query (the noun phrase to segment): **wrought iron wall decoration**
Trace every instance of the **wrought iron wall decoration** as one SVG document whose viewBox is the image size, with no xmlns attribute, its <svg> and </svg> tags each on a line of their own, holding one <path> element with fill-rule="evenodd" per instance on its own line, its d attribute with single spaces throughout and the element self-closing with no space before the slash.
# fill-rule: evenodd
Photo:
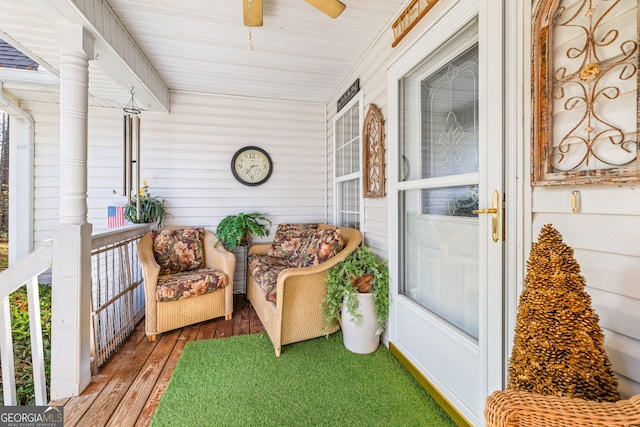
<svg viewBox="0 0 640 427">
<path fill-rule="evenodd" d="M 134 100 L 134 90 L 132 87 L 131 92 L 131 99 L 127 105 L 123 109 L 123 194 L 127 195 L 128 204 L 131 205 L 134 196 L 137 210 L 137 219 L 140 220 L 140 148 L 141 111 Z M 135 188 L 134 185 L 134 175 L 135 177 Z"/>
<path fill-rule="evenodd" d="M 384 139 L 384 120 L 381 110 L 372 102 L 365 117 L 363 127 L 363 163 L 364 167 L 363 176 L 363 197 L 367 197 L 372 198 L 385 196 L 384 181 L 385 183 L 385 163 L 384 158 L 385 154 Z"/>
<path fill-rule="evenodd" d="M 532 89 L 532 185 L 547 185 L 634 181 L 640 178 L 638 159 L 638 132 L 640 121 L 640 75 L 638 69 L 638 2 L 615 0 L 543 0 L 538 5 L 533 21 Z"/>
</svg>

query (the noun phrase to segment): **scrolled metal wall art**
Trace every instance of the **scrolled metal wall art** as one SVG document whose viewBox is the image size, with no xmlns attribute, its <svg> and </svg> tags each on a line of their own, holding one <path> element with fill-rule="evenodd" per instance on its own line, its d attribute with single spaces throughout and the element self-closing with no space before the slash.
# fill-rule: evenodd
<svg viewBox="0 0 640 427">
<path fill-rule="evenodd" d="M 619 0 L 546 0 L 540 2 L 534 17 L 532 68 L 533 77 L 532 98 L 533 103 L 532 126 L 532 185 L 572 184 L 607 182 L 635 181 L 640 178 L 638 160 L 639 88 L 638 63 L 638 6 Z M 633 28 L 629 25 L 630 20 L 636 20 Z"/>
<path fill-rule="evenodd" d="M 379 197 L 384 197 L 385 193 L 385 163 L 384 158 L 385 154 L 384 139 L 384 119 L 381 111 L 375 104 L 371 103 L 368 111 L 365 117 L 363 127 L 363 162 L 364 166 L 363 177 L 363 196 L 368 198 Z"/>
</svg>

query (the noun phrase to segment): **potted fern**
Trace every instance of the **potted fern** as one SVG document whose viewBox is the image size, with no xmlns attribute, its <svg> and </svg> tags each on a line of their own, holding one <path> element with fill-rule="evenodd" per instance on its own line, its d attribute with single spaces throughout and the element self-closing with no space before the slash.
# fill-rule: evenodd
<svg viewBox="0 0 640 427">
<path fill-rule="evenodd" d="M 380 336 L 384 330 L 389 308 L 389 275 L 386 263 L 368 247 L 360 246 L 339 263 L 334 266 L 326 274 L 327 294 L 323 301 L 323 313 L 326 325 L 331 325 L 340 320 L 342 328 L 345 347 L 353 352 L 365 354 L 375 351 L 379 344 Z"/>
<path fill-rule="evenodd" d="M 228 251 L 232 251 L 239 245 L 243 243 L 247 243 L 252 234 L 261 237 L 269 235 L 271 225 L 271 221 L 263 214 L 256 212 L 251 213 L 239 213 L 235 215 L 231 215 L 224 218 L 218 225 L 216 230 L 216 234 L 219 240 Z"/>
<path fill-rule="evenodd" d="M 125 205 L 124 214 L 126 220 L 132 223 L 157 223 L 158 227 L 161 227 L 167 215 L 166 200 L 162 199 L 157 196 L 152 196 L 148 190 L 148 186 L 146 185 L 141 188 L 139 198 L 133 197 L 129 203 Z M 138 217 L 138 201 L 140 205 Z"/>
</svg>

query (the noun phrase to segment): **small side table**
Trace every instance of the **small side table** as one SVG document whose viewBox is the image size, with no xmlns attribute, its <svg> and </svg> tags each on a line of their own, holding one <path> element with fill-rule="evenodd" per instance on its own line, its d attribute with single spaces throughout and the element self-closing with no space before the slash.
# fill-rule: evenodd
<svg viewBox="0 0 640 427">
<path fill-rule="evenodd" d="M 234 273 L 233 290 L 233 294 L 246 294 L 247 277 L 248 255 L 248 244 L 240 244 L 232 251 L 236 257 L 236 264 Z"/>
</svg>

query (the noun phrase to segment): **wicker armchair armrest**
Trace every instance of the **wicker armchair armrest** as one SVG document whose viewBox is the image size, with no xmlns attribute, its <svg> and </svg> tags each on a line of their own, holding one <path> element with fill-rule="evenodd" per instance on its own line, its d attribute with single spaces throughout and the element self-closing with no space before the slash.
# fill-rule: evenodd
<svg viewBox="0 0 640 427">
<path fill-rule="evenodd" d="M 153 240 L 152 233 L 150 232 L 144 235 L 139 241 L 137 250 L 139 259 L 141 266 L 144 279 L 145 293 L 151 293 L 151 295 L 155 295 L 155 290 L 159 275 L 160 267 L 156 261 L 153 252 Z"/>
<path fill-rule="evenodd" d="M 538 427 L 551 426 L 576 426 L 580 425 L 599 426 L 640 426 L 640 395 L 633 396 L 628 400 L 622 400 L 615 402 L 599 402 L 563 396 L 544 395 L 522 391 L 506 390 L 508 391 L 496 391 L 488 397 L 485 409 L 486 426 L 534 426 Z"/>
<path fill-rule="evenodd" d="M 236 261 L 235 255 L 231 252 L 227 251 L 222 244 L 218 244 L 218 239 L 216 235 L 206 230 L 204 237 L 205 255 L 205 264 L 207 268 L 214 268 L 225 272 L 229 279 L 229 283 L 233 283 L 233 277 Z"/>
</svg>

